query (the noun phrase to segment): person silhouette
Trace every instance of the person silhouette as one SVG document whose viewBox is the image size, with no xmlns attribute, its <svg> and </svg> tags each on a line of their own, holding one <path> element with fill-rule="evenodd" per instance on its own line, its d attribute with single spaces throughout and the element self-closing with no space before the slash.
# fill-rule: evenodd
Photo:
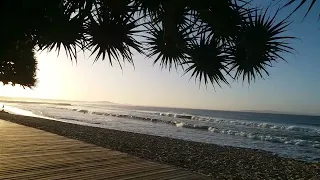
<svg viewBox="0 0 320 180">
<path fill-rule="evenodd" d="M 2 107 L 2 111 L 4 111 L 4 104 Z"/>
</svg>

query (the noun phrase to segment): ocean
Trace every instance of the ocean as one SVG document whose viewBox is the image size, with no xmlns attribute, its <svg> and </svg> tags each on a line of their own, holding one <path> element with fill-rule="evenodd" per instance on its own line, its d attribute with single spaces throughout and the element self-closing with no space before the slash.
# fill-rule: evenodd
<svg viewBox="0 0 320 180">
<path fill-rule="evenodd" d="M 314 116 L 244 112 L 240 112 L 209 110 L 155 107 L 149 107 L 122 105 L 105 102 L 86 102 L 40 103 L 27 103 L 17 102 L 15 103 L 5 103 L 5 110 L 13 113 L 31 116 L 44 117 L 50 120 L 54 120 L 83 125 L 154 135 L 180 139 L 199 142 L 209 143 L 227 146 L 239 147 L 264 150 L 271 152 L 280 156 L 293 158 L 305 161 L 320 162 L 320 116 Z"/>
</svg>

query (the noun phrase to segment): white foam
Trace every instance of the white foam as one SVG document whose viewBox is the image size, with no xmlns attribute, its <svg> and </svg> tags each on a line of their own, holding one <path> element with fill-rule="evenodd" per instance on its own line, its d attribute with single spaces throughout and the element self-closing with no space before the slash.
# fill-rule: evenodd
<svg viewBox="0 0 320 180">
<path fill-rule="evenodd" d="M 234 136 L 240 136 L 248 138 L 255 140 L 267 141 L 272 142 L 278 143 L 289 144 L 299 146 L 310 146 L 319 148 L 320 144 L 318 141 L 310 141 L 299 139 L 290 139 L 287 137 L 276 136 L 268 135 L 257 134 L 249 133 L 242 131 L 240 132 L 232 130 L 215 128 L 216 127 L 209 127 L 208 130 L 209 131 L 213 132 L 218 133 L 226 134 Z"/>
<path fill-rule="evenodd" d="M 217 132 L 218 134 L 219 130 L 219 129 L 213 127 L 209 127 L 208 130 L 212 132 Z"/>
<path fill-rule="evenodd" d="M 4 111 L 5 110 L 7 112 L 18 115 L 33 117 L 43 118 L 48 119 L 53 119 L 48 117 L 42 116 L 40 116 L 35 114 L 31 111 L 25 110 L 11 106 L 5 105 Z"/>
<path fill-rule="evenodd" d="M 316 148 L 320 148 L 320 144 L 313 144 L 313 147 Z"/>
<path fill-rule="evenodd" d="M 183 127 L 184 125 L 184 123 L 182 122 L 177 122 L 174 124 L 178 127 Z"/>
<path fill-rule="evenodd" d="M 320 129 L 314 128 L 304 127 L 292 126 L 288 126 L 280 124 L 265 123 L 261 123 L 252 121 L 237 120 L 231 119 L 219 119 L 210 117 L 200 116 L 196 116 L 188 114 L 182 114 L 170 112 L 158 112 L 157 116 L 158 115 L 163 116 L 171 118 L 183 119 L 187 119 L 201 121 L 213 123 L 222 124 L 252 127 L 267 129 L 282 130 L 300 132 L 308 132 L 320 134 Z M 74 109 L 66 107 L 56 107 L 54 108 L 63 109 L 67 109 L 79 112 L 93 114 L 100 114 L 121 117 L 124 115 L 128 118 L 135 118 L 134 116 L 130 117 L 129 114 L 123 114 L 124 112 L 123 111 L 116 115 L 116 114 L 100 112 L 94 111 L 95 112 L 86 109 L 80 108 Z M 144 117 L 142 114 L 142 118 Z"/>
</svg>

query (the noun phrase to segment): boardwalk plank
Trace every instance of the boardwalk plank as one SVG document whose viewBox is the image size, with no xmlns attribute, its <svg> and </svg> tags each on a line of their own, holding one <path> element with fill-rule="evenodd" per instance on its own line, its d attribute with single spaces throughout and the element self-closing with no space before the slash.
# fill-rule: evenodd
<svg viewBox="0 0 320 180">
<path fill-rule="evenodd" d="M 76 140 L 64 137 L 40 130 L 0 120 L 0 180 L 10 180 L 19 179 L 28 180 L 41 179 L 45 180 L 70 179 L 84 180 L 93 179 L 124 180 L 139 180 L 178 179 L 197 179 L 207 179 L 207 177 L 178 168 L 145 160 L 135 157 L 126 154 Z"/>
</svg>

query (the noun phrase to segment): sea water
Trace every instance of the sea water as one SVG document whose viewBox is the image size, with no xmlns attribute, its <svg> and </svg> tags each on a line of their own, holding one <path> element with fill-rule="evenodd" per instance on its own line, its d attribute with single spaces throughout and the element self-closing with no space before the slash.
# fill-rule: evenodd
<svg viewBox="0 0 320 180">
<path fill-rule="evenodd" d="M 69 102 L 64 104 L 58 103 L 38 103 L 34 104 L 30 103 L 9 103 L 5 104 L 6 110 L 16 113 L 31 116 L 44 117 L 50 120 L 55 120 L 82 125 L 98 127 L 167 137 L 214 144 L 230 146 L 265 150 L 281 156 L 293 158 L 306 161 L 320 161 L 320 116 L 278 114 L 247 112 L 239 112 L 208 110 L 173 108 L 149 107 L 122 105 L 104 102 Z"/>
</svg>

